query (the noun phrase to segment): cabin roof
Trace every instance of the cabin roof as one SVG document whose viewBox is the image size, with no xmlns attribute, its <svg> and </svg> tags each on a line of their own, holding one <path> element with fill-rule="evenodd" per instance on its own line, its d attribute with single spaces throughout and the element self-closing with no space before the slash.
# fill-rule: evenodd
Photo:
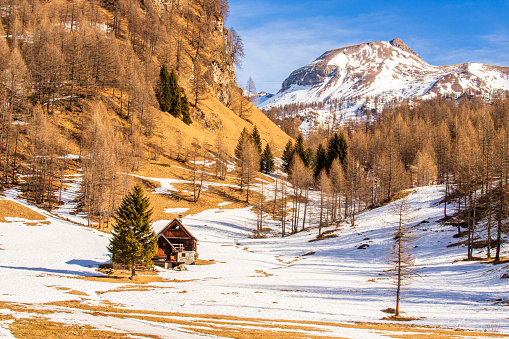
<svg viewBox="0 0 509 339">
<path fill-rule="evenodd" d="M 162 234 L 161 236 L 171 247 L 173 251 L 176 251 L 176 249 L 173 244 L 169 241 L 169 239 Z"/>
<path fill-rule="evenodd" d="M 174 219 L 171 221 L 156 234 L 156 238 L 158 238 L 163 235 L 164 232 L 168 229 L 174 229 L 178 228 L 184 231 L 184 233 L 188 235 L 188 236 L 196 241 L 199 240 L 191 234 L 191 233 L 183 224 L 179 219 Z M 166 237 L 164 237 L 167 241 Z"/>
</svg>

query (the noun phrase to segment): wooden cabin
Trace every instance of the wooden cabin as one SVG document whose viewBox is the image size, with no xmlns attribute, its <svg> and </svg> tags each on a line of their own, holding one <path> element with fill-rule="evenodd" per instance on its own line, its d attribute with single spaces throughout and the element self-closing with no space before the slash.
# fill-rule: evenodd
<svg viewBox="0 0 509 339">
<path fill-rule="evenodd" d="M 198 257 L 197 248 L 197 239 L 189 232 L 180 219 L 174 219 L 156 235 L 157 241 L 158 249 L 152 260 L 155 265 L 166 268 L 171 268 L 183 264 L 193 264 Z"/>
</svg>

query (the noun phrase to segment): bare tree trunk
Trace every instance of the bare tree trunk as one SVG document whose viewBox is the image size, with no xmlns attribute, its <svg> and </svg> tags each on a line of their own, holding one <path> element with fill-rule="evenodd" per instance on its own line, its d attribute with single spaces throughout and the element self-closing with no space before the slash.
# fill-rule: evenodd
<svg viewBox="0 0 509 339">
<path fill-rule="evenodd" d="M 487 259 L 491 258 L 491 244 L 492 246 L 491 240 L 492 242 L 491 235 L 491 230 L 492 224 L 491 226 L 492 218 L 492 190 L 487 190 L 488 198 L 489 198 L 488 203 L 489 207 L 487 212 L 488 216 L 487 229 L 488 233 L 487 244 Z"/>
<path fill-rule="evenodd" d="M 194 146 L 194 150 L 193 169 L 193 201 L 196 202 L 197 200 L 196 181 L 196 170 L 197 152 L 198 142 L 196 138 L 193 145 Z"/>
<path fill-rule="evenodd" d="M 284 183 L 282 183 L 281 192 L 281 217 L 282 233 L 282 237 L 286 236 L 285 235 L 285 226 L 286 206 L 286 184 Z"/>
<path fill-rule="evenodd" d="M 499 184 L 499 204 L 497 214 L 497 234 L 496 245 L 495 262 L 500 262 L 501 244 L 502 233 L 503 223 L 502 223 L 504 211 L 505 197 L 504 186 L 502 182 L 503 179 L 499 179 L 501 180 Z"/>
<path fill-rule="evenodd" d="M 203 185 L 204 174 L 205 172 L 206 153 L 207 151 L 205 146 L 204 144 L 203 161 L 201 175 L 200 184 L 198 189 L 198 193 L 195 202 L 196 202 L 199 200 L 201 193 Z"/>
<path fill-rule="evenodd" d="M 318 237 L 320 238 L 322 235 L 322 231 L 323 213 L 323 201 L 324 199 L 323 194 L 323 190 L 320 195 L 320 209 L 319 226 L 319 230 Z"/>
<path fill-rule="evenodd" d="M 273 213 L 271 214 L 275 215 L 276 211 L 277 194 L 278 188 L 278 179 L 279 175 L 276 173 L 275 177 L 275 181 L 274 198 Z"/>
<path fill-rule="evenodd" d="M 461 197 L 458 197 L 458 206 L 457 221 L 457 225 L 458 237 L 461 234 L 460 223 L 461 205 Z"/>
<path fill-rule="evenodd" d="M 449 194 L 449 183 L 448 176 L 446 173 L 445 186 L 445 191 L 444 208 L 444 218 L 447 218 L 447 206 Z"/>
<path fill-rule="evenodd" d="M 258 220 L 259 218 L 258 225 L 258 236 L 263 230 L 263 208 L 264 190 L 264 182 L 262 179 L 262 191 L 261 196 L 259 202 L 259 209 Z"/>
<path fill-rule="evenodd" d="M 468 205 L 467 202 L 467 195 L 465 195 L 464 200 L 464 204 L 466 209 L 467 215 L 466 219 L 467 219 L 467 247 L 467 260 L 471 260 L 471 250 L 472 246 L 471 242 L 472 242 L 471 222 L 470 213 L 471 198 L 471 194 L 469 191 L 468 196 Z"/>
<path fill-rule="evenodd" d="M 16 175 L 17 171 L 16 156 L 18 148 L 18 144 L 20 129 L 19 124 L 16 124 L 16 132 L 15 147 L 13 157 L 12 177 L 12 183 L 15 184 L 17 183 L 17 179 Z"/>
<path fill-rule="evenodd" d="M 302 231 L 304 231 L 305 227 L 306 218 L 308 202 L 309 188 L 306 188 L 305 202 L 304 205 L 304 211 L 302 223 Z"/>
<path fill-rule="evenodd" d="M 402 277 L 401 272 L 402 263 L 401 258 L 402 258 L 401 243 L 401 238 L 397 238 L 398 246 L 398 253 L 397 282 L 396 299 L 396 303 L 395 316 L 399 316 L 400 314 L 399 308 L 400 304 L 401 286 Z M 401 218 L 400 220 L 400 226 L 401 224 Z"/>
</svg>

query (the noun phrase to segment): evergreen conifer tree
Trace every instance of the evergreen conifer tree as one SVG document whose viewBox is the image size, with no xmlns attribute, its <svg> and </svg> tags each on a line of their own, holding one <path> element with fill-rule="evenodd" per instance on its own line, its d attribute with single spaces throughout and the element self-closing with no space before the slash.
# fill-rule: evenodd
<svg viewBox="0 0 509 339">
<path fill-rule="evenodd" d="M 306 150 L 305 155 L 304 153 L 305 158 L 303 159 L 304 165 L 308 168 L 310 168 L 313 163 L 314 159 L 314 154 L 312 149 L 310 148 L 312 147 L 308 147 Z"/>
<path fill-rule="evenodd" d="M 166 64 L 162 64 L 160 70 L 160 74 L 159 87 L 157 91 L 158 97 L 158 101 L 163 112 L 169 112 L 170 108 L 171 101 L 170 82 L 170 75 L 167 68 Z"/>
<path fill-rule="evenodd" d="M 333 162 L 338 157 L 342 165 L 344 165 L 347 154 L 347 150 L 348 148 L 346 140 L 342 132 L 340 135 L 334 132 L 334 136 L 329 140 L 327 151 L 326 162 L 326 168 L 329 173 L 329 171 Z"/>
<path fill-rule="evenodd" d="M 321 143 L 319 145 L 316 152 L 316 157 L 314 167 L 314 175 L 315 179 L 318 178 L 319 174 L 321 173 L 322 169 L 326 168 L 326 162 L 327 158 L 326 156 L 326 152 Z"/>
<path fill-rule="evenodd" d="M 296 141 L 294 149 L 294 153 L 298 154 L 305 165 L 305 152 L 304 139 L 302 134 L 300 133 L 297 138 Z"/>
<path fill-rule="evenodd" d="M 274 158 L 270 147 L 269 144 L 267 144 L 262 154 L 260 164 L 261 171 L 265 173 L 272 173 L 274 168 Z"/>
<path fill-rule="evenodd" d="M 289 173 L 290 168 L 294 153 L 294 149 L 292 141 L 291 142 L 291 138 L 287 143 L 283 152 L 282 159 L 282 166 L 285 173 Z"/>
<path fill-rule="evenodd" d="M 108 247 L 109 252 L 111 253 L 113 262 L 129 266 L 131 270 L 131 278 L 136 275 L 135 269 L 136 265 L 141 264 L 147 267 L 152 266 L 152 258 L 157 249 L 157 245 L 155 235 L 150 226 L 152 212 L 148 197 L 145 197 L 141 186 L 137 183 L 133 188 L 124 198 L 115 215 L 115 222 L 112 233 L 113 236 Z"/>
<path fill-rule="evenodd" d="M 255 146 L 258 151 L 258 154 L 261 155 L 262 153 L 262 144 L 261 137 L 257 128 L 256 125 L 255 125 L 251 135 L 252 140 Z"/>
<path fill-rule="evenodd" d="M 182 118 L 182 113 L 181 92 L 180 87 L 178 84 L 178 77 L 173 69 L 170 74 L 169 81 L 170 103 L 168 112 L 172 115 L 177 118 Z"/>
<path fill-rule="evenodd" d="M 182 118 L 183 122 L 189 125 L 193 122 L 192 121 L 190 114 L 190 108 L 188 99 L 186 94 L 184 91 L 182 98 Z"/>
</svg>

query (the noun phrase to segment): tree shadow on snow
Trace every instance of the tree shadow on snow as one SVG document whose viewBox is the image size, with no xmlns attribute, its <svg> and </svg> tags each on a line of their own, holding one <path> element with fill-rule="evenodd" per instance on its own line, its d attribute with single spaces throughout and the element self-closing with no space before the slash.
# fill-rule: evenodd
<svg viewBox="0 0 509 339">
<path fill-rule="evenodd" d="M 87 260 L 73 259 L 68 261 L 67 260 L 66 264 L 73 265 L 77 265 L 88 268 L 96 267 L 100 267 L 98 266 L 106 263 L 102 261 L 101 262 L 93 260 Z"/>
<path fill-rule="evenodd" d="M 45 273 L 56 274 L 64 274 L 68 275 L 85 276 L 94 276 L 97 274 L 92 272 L 79 271 L 60 269 L 52 269 L 40 267 L 26 267 L 6 266 L 0 265 L 0 268 L 13 269 L 18 270 L 33 271 Z"/>
</svg>

